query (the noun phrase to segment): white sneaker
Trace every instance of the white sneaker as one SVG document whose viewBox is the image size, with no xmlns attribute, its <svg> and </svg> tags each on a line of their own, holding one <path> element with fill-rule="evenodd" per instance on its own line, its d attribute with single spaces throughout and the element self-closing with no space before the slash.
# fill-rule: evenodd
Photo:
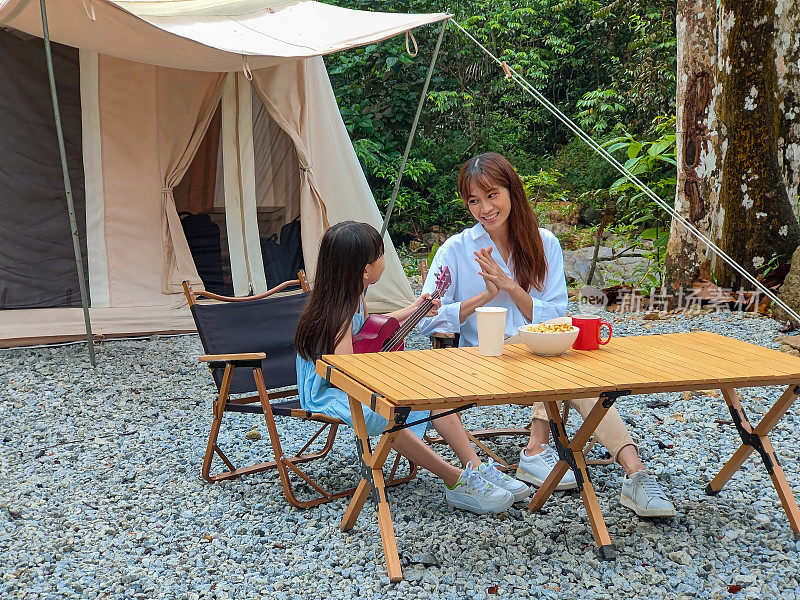
<svg viewBox="0 0 800 600">
<path fill-rule="evenodd" d="M 447 503 L 455 508 L 467 510 L 476 514 L 485 514 L 490 513 L 499 514 L 509 509 L 514 504 L 514 496 L 509 492 L 485 480 L 473 466 L 470 461 L 452 489 L 445 484 L 445 493 Z"/>
<path fill-rule="evenodd" d="M 654 475 L 644 470 L 635 473 L 631 476 L 623 478 L 622 490 L 620 500 L 622 505 L 633 510 L 638 516 L 647 517 L 671 517 L 676 515 L 675 507 L 669 500 Z"/>
<path fill-rule="evenodd" d="M 520 459 L 518 468 L 516 473 L 516 477 L 537 487 L 541 487 L 559 460 L 558 453 L 547 444 L 542 444 L 543 452 L 532 456 L 528 456 L 523 448 L 520 453 Z M 577 489 L 577 483 L 573 471 L 568 469 L 555 489 L 559 491 Z"/>
<path fill-rule="evenodd" d="M 480 464 L 478 471 L 483 478 L 490 483 L 511 493 L 515 502 L 522 501 L 530 495 L 530 488 L 522 482 L 504 473 L 497 469 L 493 460 L 489 457 L 488 462 Z"/>
</svg>

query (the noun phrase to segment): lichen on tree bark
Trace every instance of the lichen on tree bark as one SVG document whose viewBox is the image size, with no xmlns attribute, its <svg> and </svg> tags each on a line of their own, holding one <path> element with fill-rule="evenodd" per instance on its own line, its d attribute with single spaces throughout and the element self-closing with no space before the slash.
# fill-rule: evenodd
<svg viewBox="0 0 800 600">
<path fill-rule="evenodd" d="M 778 156 L 779 164 L 788 196 L 796 217 L 800 214 L 800 137 L 800 0 L 780 0 L 776 7 L 776 33 L 774 42 L 776 53 L 776 67 L 778 78 L 779 115 L 780 115 Z"/>
<path fill-rule="evenodd" d="M 721 89 L 719 118 L 726 130 L 727 150 L 723 158 L 719 203 L 724 218 L 716 244 L 752 274 L 777 255 L 781 263 L 788 263 L 794 250 L 800 243 L 800 229 L 792 211 L 778 162 L 778 141 L 781 118 L 778 99 L 774 17 L 776 9 L 776 0 L 722 0 L 719 10 L 721 27 L 717 82 Z M 714 259 L 713 264 L 717 282 L 720 286 L 737 289 L 742 284 L 742 277 L 720 259 Z"/>
</svg>

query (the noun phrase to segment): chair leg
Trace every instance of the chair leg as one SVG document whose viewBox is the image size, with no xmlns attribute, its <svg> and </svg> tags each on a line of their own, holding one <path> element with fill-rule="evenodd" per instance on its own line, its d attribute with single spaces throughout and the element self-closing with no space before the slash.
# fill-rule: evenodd
<svg viewBox="0 0 800 600">
<path fill-rule="evenodd" d="M 261 369 L 256 367 L 253 372 L 269 435 L 275 459 L 273 463 L 278 473 L 285 496 L 290 504 L 298 508 L 308 508 L 340 498 L 352 495 L 356 491 L 355 487 L 331 493 L 316 482 L 296 465 L 326 456 L 333 447 L 338 429 L 338 424 L 331 424 L 325 445 L 319 452 L 303 455 L 299 454 L 292 457 L 284 456 L 271 405 Z M 300 478 L 317 492 L 317 496 L 309 500 L 300 500 L 294 492 L 290 475 L 290 471 Z M 393 481 L 393 485 L 409 481 L 416 475 L 415 467 L 411 476 Z M 324 429 L 324 425 L 300 451 L 306 450 L 312 440 Z M 257 466 L 262 470 L 272 468 L 273 464 L 266 464 Z"/>
<path fill-rule="evenodd" d="M 210 470 L 215 452 L 219 451 L 216 442 L 221 425 L 221 418 L 215 415 L 213 419 L 201 470 L 201 474 L 204 479 L 209 482 L 213 482 L 214 478 L 210 474 Z"/>
<path fill-rule="evenodd" d="M 298 508 L 308 508 L 354 494 L 355 487 L 331 493 L 313 479 L 297 466 L 327 456 L 333 448 L 338 430 L 339 424 L 324 422 L 296 454 L 289 457 L 284 455 L 276 425 L 268 392 L 260 369 L 254 369 L 253 372 L 274 456 L 274 460 L 237 469 L 219 447 L 217 441 L 229 392 L 232 375 L 232 367 L 227 367 L 220 388 L 220 393 L 214 405 L 213 418 L 201 472 L 204 479 L 210 482 L 216 482 L 273 469 L 277 470 L 284 494 L 289 504 Z M 385 485 L 398 485 L 414 479 L 416 475 L 416 465 L 409 462 L 409 474 L 399 478 L 395 476 L 401 457 L 399 456 Z M 310 500 L 301 500 L 294 492 L 292 481 L 293 475 L 301 479 L 318 494 Z M 212 462 L 216 453 L 229 470 L 214 475 L 210 474 Z M 314 442 L 327 428 L 328 432 L 321 450 L 314 452 L 306 452 Z"/>
<path fill-rule="evenodd" d="M 230 385 L 233 373 L 233 365 L 229 363 L 225 368 L 217 399 L 213 407 L 213 418 L 203 462 L 201 470 L 201 475 L 206 481 L 213 482 L 235 471 L 233 464 L 227 458 L 216 443 L 221 425 L 224 412 L 224 408 L 229 395 Z M 210 470 L 213 459 L 214 453 L 217 453 L 229 469 L 230 472 L 215 476 L 210 476 Z"/>
<path fill-rule="evenodd" d="M 389 475 L 385 482 L 386 487 L 394 486 L 409 482 L 415 478 L 417 474 L 417 467 L 416 463 L 406 459 L 399 454 L 397 454 Z M 409 470 L 408 474 L 400 478 L 396 478 L 396 472 L 400 464 L 403 460 L 407 460 L 409 466 Z"/>
</svg>

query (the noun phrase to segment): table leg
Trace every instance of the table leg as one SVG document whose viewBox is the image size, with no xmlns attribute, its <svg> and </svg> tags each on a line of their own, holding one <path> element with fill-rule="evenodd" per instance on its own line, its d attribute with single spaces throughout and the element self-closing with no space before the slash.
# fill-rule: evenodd
<svg viewBox="0 0 800 600">
<path fill-rule="evenodd" d="M 800 540 L 800 510 L 792 490 L 779 464 L 774 458 L 775 456 L 774 450 L 768 438 L 765 435 L 762 440 L 766 450 L 774 459 L 772 471 L 770 475 L 773 484 L 778 494 L 796 540 Z"/>
<path fill-rule="evenodd" d="M 370 450 L 366 426 L 361 403 L 350 396 L 349 401 L 355 434 L 360 443 L 359 448 L 364 469 L 361 480 L 344 516 L 340 527 L 341 531 L 348 531 L 353 527 L 368 497 L 374 491 L 376 498 L 379 528 L 390 581 L 396 582 L 402 580 L 402 573 L 393 528 L 390 511 L 385 491 L 385 485 L 382 468 L 395 441 L 394 434 L 383 434 L 374 451 Z M 372 479 L 371 484 L 368 475 Z"/>
<path fill-rule="evenodd" d="M 581 495 L 598 549 L 601 559 L 610 560 L 614 558 L 614 549 L 603 518 L 596 495 L 589 478 L 582 450 L 612 404 L 599 399 L 571 441 L 567 437 L 563 421 L 556 402 L 545 402 L 545 408 L 557 434 L 556 444 L 561 447 L 563 451 L 571 453 L 575 467 Z M 529 510 L 537 510 L 541 508 L 569 466 L 563 456 L 547 479 L 534 496 L 529 505 Z"/>
<path fill-rule="evenodd" d="M 345 532 L 352 529 L 370 493 L 370 488 L 367 480 L 362 477 L 350 502 L 347 508 L 340 527 L 340 531 Z"/>
<path fill-rule="evenodd" d="M 724 486 L 754 450 L 758 451 L 775 487 L 796 538 L 800 537 L 800 511 L 793 493 L 779 464 L 772 445 L 767 435 L 777 424 L 797 397 L 800 390 L 797 386 L 789 386 L 756 427 L 752 426 L 745 414 L 738 391 L 733 388 L 722 388 L 721 390 L 742 439 L 742 444 L 707 486 L 705 492 L 714 495 L 720 492 Z"/>
<path fill-rule="evenodd" d="M 564 475 L 569 468 L 569 464 L 565 460 L 560 460 L 552 470 L 550 474 L 531 499 L 529 506 L 529 511 L 539 511 L 555 490 Z M 557 402 L 546 402 L 545 405 L 548 415 L 552 420 L 552 411 L 558 412 Z M 556 423 L 559 431 L 563 431 L 563 420 L 560 414 L 558 414 Z"/>
</svg>

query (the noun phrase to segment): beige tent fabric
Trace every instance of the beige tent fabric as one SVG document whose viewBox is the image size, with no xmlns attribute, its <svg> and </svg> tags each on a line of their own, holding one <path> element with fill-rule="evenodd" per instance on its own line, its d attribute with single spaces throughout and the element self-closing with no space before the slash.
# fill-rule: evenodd
<svg viewBox="0 0 800 600">
<path fill-rule="evenodd" d="M 228 72 L 242 70 L 245 60 L 250 68 L 263 68 L 299 58 L 321 55 L 382 40 L 417 27 L 449 18 L 448 14 L 400 14 L 351 10 L 307 0 L 284 1 L 266 0 L 182 0 L 134 1 L 86 0 L 85 5 L 92 4 L 93 20 L 80 0 L 47 0 L 47 7 L 50 36 L 53 41 L 106 55 L 162 66 L 203 71 Z M 31 0 L 0 0 L 0 24 L 42 37 L 39 3 Z"/>
<path fill-rule="evenodd" d="M 181 182 L 173 188 L 173 195 L 177 209 L 181 211 L 186 211 L 196 214 L 210 213 L 214 208 L 216 176 L 221 127 L 221 107 L 218 106 L 211 121 L 207 132 Z"/>
<path fill-rule="evenodd" d="M 111 307 L 139 307 L 168 304 L 168 298 L 161 293 L 161 267 L 163 260 L 161 225 L 163 213 L 157 147 L 157 132 L 154 66 L 99 55 L 99 99 L 103 194 L 105 208 L 104 223 L 108 272 L 109 302 Z"/>
<path fill-rule="evenodd" d="M 18 310 L 8 310 L 0 311 L 0 348 L 28 345 L 80 340 L 86 340 L 85 325 L 82 308 L 54 308 L 52 309 Z M 190 312 L 186 307 L 178 309 L 168 304 L 150 306 L 90 308 L 90 316 L 94 335 L 102 337 L 119 337 L 165 333 L 194 332 L 195 328 Z"/>
<path fill-rule="evenodd" d="M 79 51 L 83 162 L 84 169 L 88 275 L 90 298 L 92 307 L 109 307 L 108 262 L 106 252 L 105 227 L 105 203 L 103 193 L 101 130 L 99 104 L 99 58 L 97 52 Z"/>
<path fill-rule="evenodd" d="M 273 119 L 294 141 L 301 170 L 301 225 L 305 266 L 310 276 L 314 275 L 320 239 L 328 225 L 349 219 L 364 221 L 380 228 L 382 220 L 340 115 L 324 63 L 320 56 L 253 72 L 253 84 Z M 387 235 L 386 240 L 386 270 L 380 282 L 370 288 L 367 298 L 371 311 L 389 311 L 413 301 L 413 294 L 396 252 Z"/>
<path fill-rule="evenodd" d="M 222 126 L 226 225 L 234 290 L 236 295 L 246 295 L 251 292 L 258 294 L 266 291 L 266 283 L 261 252 L 257 219 L 255 165 L 252 119 L 252 96 L 250 84 L 242 74 L 230 73 L 226 78 L 223 100 L 223 122 Z"/>
<path fill-rule="evenodd" d="M 224 75 L 220 73 L 205 73 L 156 67 L 156 90 L 158 133 L 158 155 L 160 171 L 162 178 L 162 205 L 164 210 L 162 225 L 162 246 L 164 254 L 162 273 L 162 293 L 182 293 L 181 281 L 187 280 L 197 285 L 201 285 L 175 206 L 172 189 L 181 181 L 204 137 L 221 97 Z"/>
<path fill-rule="evenodd" d="M 99 96 L 105 215 L 104 222 L 107 253 L 110 307 L 169 304 L 168 292 L 180 297 L 182 279 L 199 282 L 171 193 L 171 187 L 180 181 L 204 135 L 218 101 L 223 74 L 168 69 L 100 55 L 99 60 Z"/>
</svg>

